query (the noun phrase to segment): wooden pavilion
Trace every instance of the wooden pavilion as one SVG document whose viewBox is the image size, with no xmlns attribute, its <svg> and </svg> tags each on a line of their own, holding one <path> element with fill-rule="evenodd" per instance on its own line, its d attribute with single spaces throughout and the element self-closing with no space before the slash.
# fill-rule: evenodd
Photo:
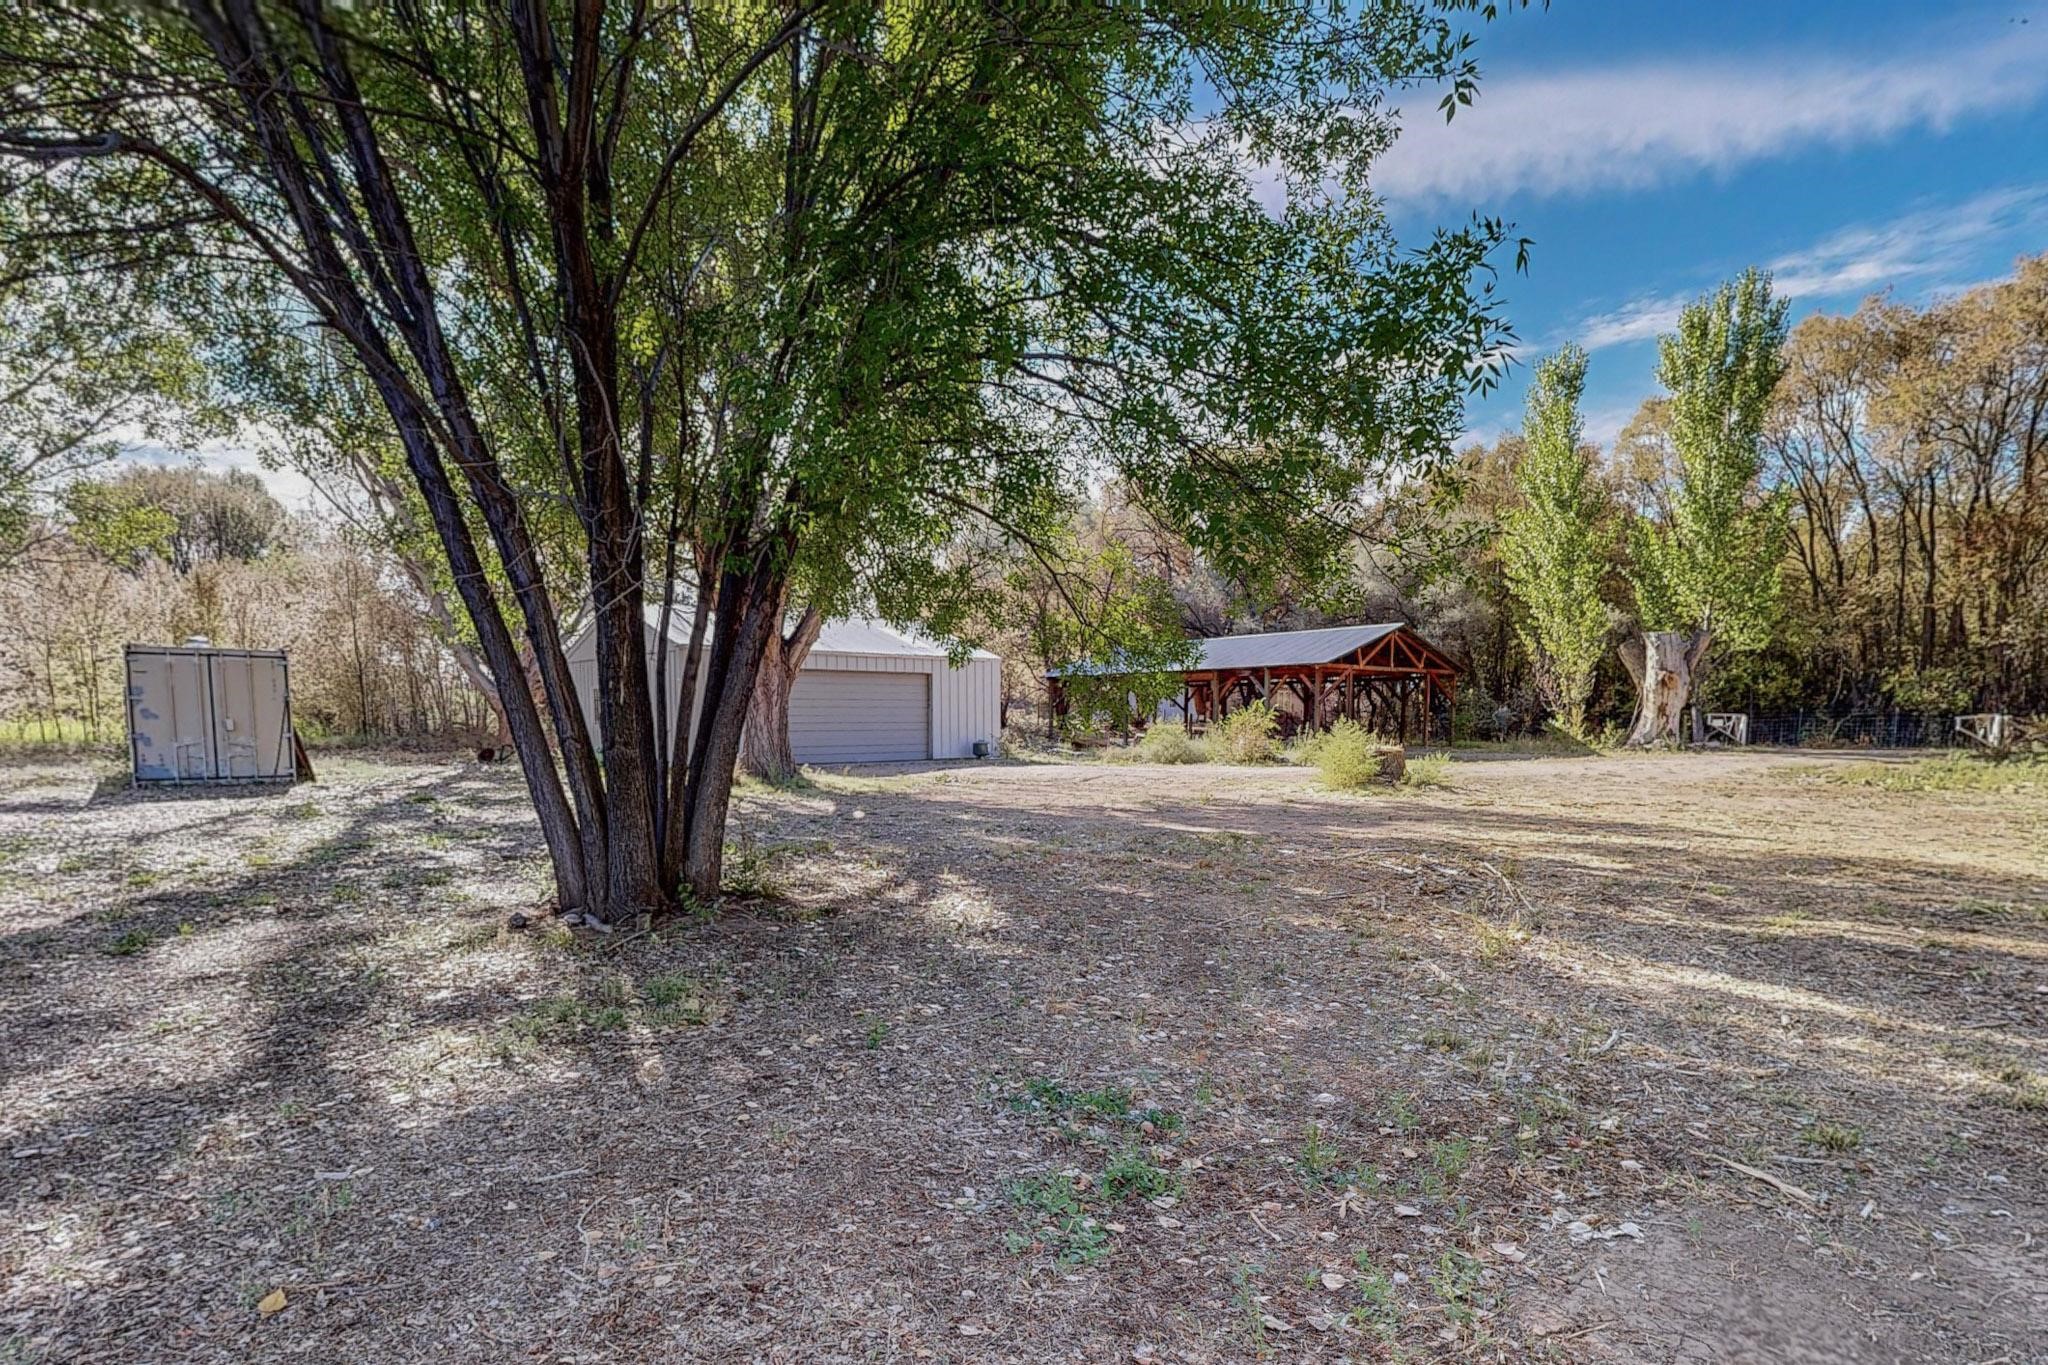
<svg viewBox="0 0 2048 1365">
<path fill-rule="evenodd" d="M 1450 738 L 1459 670 L 1444 652 L 1400 622 L 1200 639 L 1198 659 L 1184 674 L 1179 716 L 1191 731 L 1199 731 L 1246 704 L 1263 699 L 1279 713 L 1283 732 L 1326 728 L 1341 717 L 1403 742 Z M 1048 677 L 1056 713 L 1065 710 L 1058 671 Z"/>
</svg>

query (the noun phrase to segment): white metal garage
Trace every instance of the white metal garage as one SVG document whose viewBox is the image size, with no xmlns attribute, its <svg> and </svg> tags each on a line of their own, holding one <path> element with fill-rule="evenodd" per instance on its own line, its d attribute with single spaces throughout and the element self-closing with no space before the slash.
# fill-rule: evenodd
<svg viewBox="0 0 2048 1365">
<path fill-rule="evenodd" d="M 791 692 L 790 735 L 793 754 L 799 763 L 826 765 L 929 759 L 931 675 L 921 672 L 871 672 L 806 667 L 800 671 Z"/>
<path fill-rule="evenodd" d="M 945 647 L 874 620 L 848 619 L 827 623 L 798 674 L 791 700 L 791 746 L 799 763 L 827 765 L 973 757 L 977 743 L 993 751 L 1000 732 L 1000 660 L 995 654 L 976 649 L 958 668 L 951 665 Z M 586 624 L 567 643 L 568 662 L 589 723 L 595 733 L 596 656 L 594 627 Z M 681 708 L 680 685 L 688 643 L 687 611 L 670 622 L 668 675 L 672 716 Z M 648 650 L 651 682 L 659 610 L 648 608 Z"/>
</svg>

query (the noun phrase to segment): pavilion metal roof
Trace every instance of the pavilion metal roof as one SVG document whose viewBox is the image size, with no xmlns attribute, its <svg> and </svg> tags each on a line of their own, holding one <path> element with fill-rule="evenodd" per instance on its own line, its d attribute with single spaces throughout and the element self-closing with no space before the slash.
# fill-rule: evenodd
<svg viewBox="0 0 2048 1365">
<path fill-rule="evenodd" d="M 1380 623 L 1305 630 L 1233 635 L 1192 640 L 1196 653 L 1186 672 L 1315 666 L 1335 663 L 1395 632 L 1409 628 L 1403 623 Z M 1124 671 L 1118 662 L 1080 662 L 1050 669 L 1046 676 L 1113 676 Z"/>
<path fill-rule="evenodd" d="M 1208 638 L 1197 641 L 1200 656 L 1190 671 L 1330 664 L 1404 627 L 1399 623 L 1382 623 L 1306 630 L 1273 632 Z"/>
</svg>

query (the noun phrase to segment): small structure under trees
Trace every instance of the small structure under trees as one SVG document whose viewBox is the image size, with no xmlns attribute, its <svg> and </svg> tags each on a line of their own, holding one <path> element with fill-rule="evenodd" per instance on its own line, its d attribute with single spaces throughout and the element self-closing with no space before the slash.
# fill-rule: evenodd
<svg viewBox="0 0 2048 1365">
<path fill-rule="evenodd" d="M 967 649 L 956 663 L 945 645 L 878 620 L 853 617 L 817 623 L 787 683 L 784 703 L 792 764 L 834 765 L 966 758 L 992 751 L 1000 735 L 1000 658 L 987 650 Z M 689 606 L 670 616 L 665 660 L 657 648 L 662 612 L 651 603 L 645 609 L 648 676 L 660 679 L 667 696 L 666 724 L 676 725 L 687 681 L 695 678 L 699 695 L 692 711 L 701 709 L 704 670 L 690 665 Z M 585 621 L 564 647 L 579 701 L 593 734 L 601 730 L 595 623 Z"/>
<path fill-rule="evenodd" d="M 1400 622 L 1208 638 L 1192 641 L 1194 659 L 1180 674 L 1179 699 L 1171 703 L 1191 731 L 1198 731 L 1249 704 L 1262 701 L 1273 707 L 1283 733 L 1325 728 L 1344 718 L 1404 742 L 1450 738 L 1460 668 L 1440 649 Z M 1069 694 L 1084 676 L 1091 687 L 1123 677 L 1112 668 L 1080 665 L 1048 672 L 1047 679 L 1056 716 L 1069 710 Z"/>
</svg>

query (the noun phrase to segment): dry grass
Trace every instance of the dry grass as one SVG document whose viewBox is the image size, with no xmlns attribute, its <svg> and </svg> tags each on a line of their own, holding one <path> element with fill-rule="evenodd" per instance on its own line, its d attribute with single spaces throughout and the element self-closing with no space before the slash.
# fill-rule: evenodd
<svg viewBox="0 0 2048 1365">
<path fill-rule="evenodd" d="M 1459 761 L 1456 786 L 1373 803 L 1321 792 L 1302 769 L 1046 764 L 842 777 L 745 793 L 735 820 L 737 895 L 720 915 L 632 937 L 506 925 L 547 889 L 515 773 L 455 764 L 333 758 L 323 785 L 286 794 L 133 799 L 77 768 L 0 769 L 0 1327 L 0 1360 L 1175 1360 L 1986 1359 L 2038 1353 L 2048 1096 L 2048 805 L 2031 792 L 1917 791 L 1781 777 L 1832 763 L 1748 755 Z"/>
<path fill-rule="evenodd" d="M 1844 764 L 1828 771 L 1827 778 L 1833 782 L 1897 792 L 2019 793 L 2036 792 L 2048 794 L 2048 761 L 2023 757 L 1999 761 L 1955 752 L 1942 757 Z"/>
</svg>

